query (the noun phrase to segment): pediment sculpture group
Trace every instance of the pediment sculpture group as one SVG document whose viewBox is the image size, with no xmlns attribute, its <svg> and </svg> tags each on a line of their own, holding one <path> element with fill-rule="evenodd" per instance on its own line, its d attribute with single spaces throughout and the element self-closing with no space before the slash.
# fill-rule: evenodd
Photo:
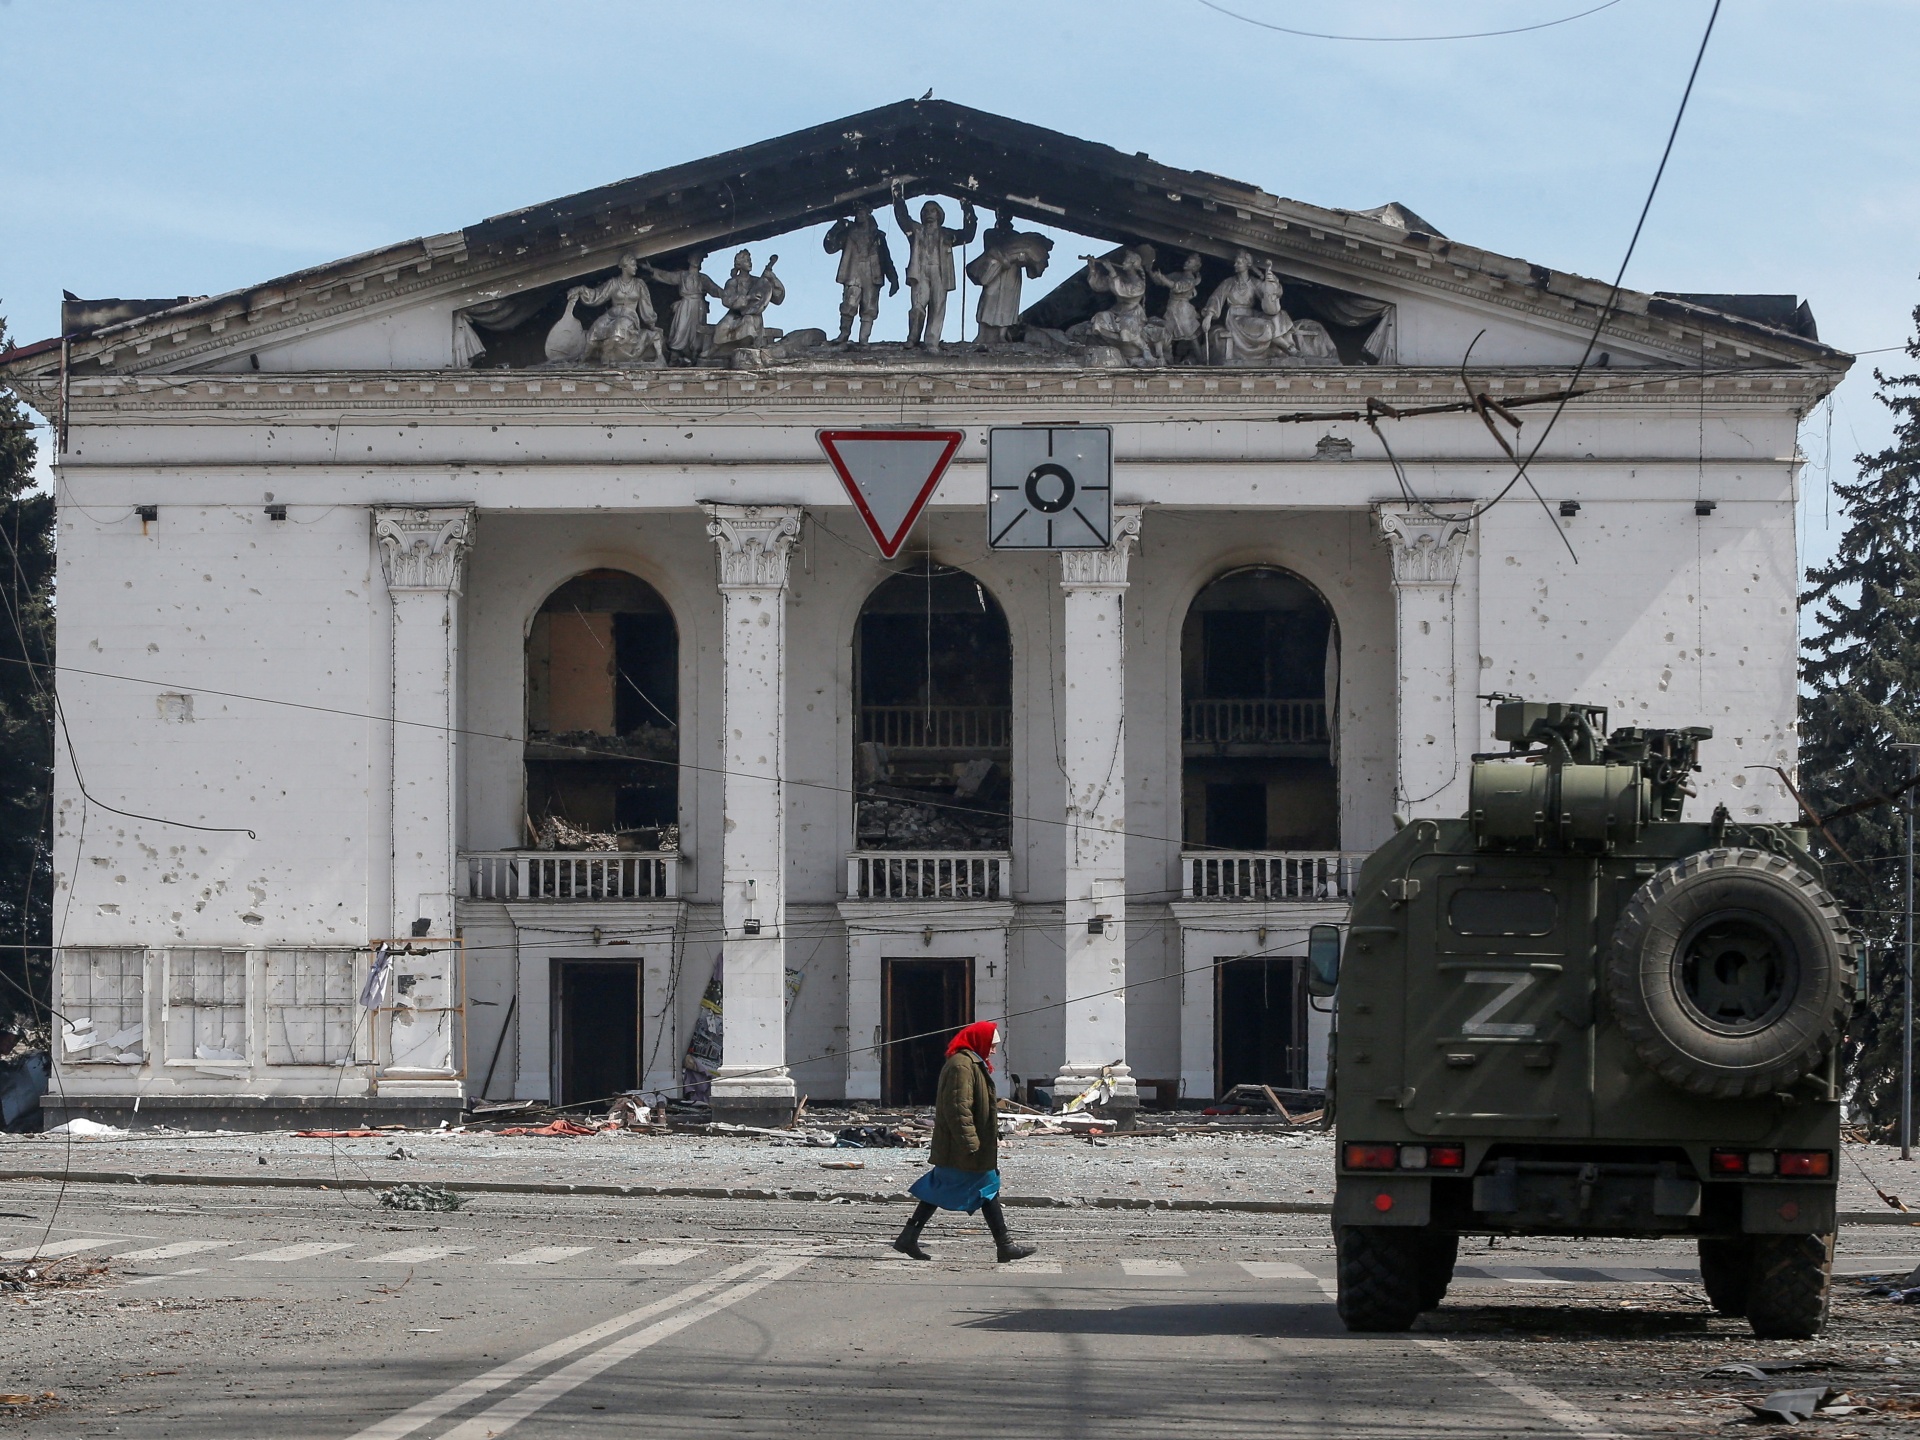
<svg viewBox="0 0 1920 1440">
<path fill-rule="evenodd" d="M 962 198 L 960 227 L 949 227 L 941 204 L 926 200 L 915 219 L 897 182 L 892 197 L 893 216 L 908 244 L 904 278 L 897 268 L 887 238 L 870 206 L 862 203 L 832 225 L 822 240 L 825 253 L 838 256 L 839 333 L 831 342 L 823 330 L 782 331 L 767 325 L 766 312 L 787 298 L 773 255 L 756 271 L 750 250 L 739 250 L 724 285 L 704 274 L 705 253 L 689 252 L 681 269 L 664 270 L 629 251 L 615 274 L 595 286 L 573 286 L 544 346 L 549 364 L 627 367 L 702 365 L 756 366 L 790 360 L 825 346 L 848 351 L 870 345 L 883 289 L 897 296 L 903 280 L 909 295 L 906 347 L 933 355 L 941 352 L 948 299 L 959 284 L 954 252 L 974 241 L 978 224 L 973 204 Z M 1085 284 L 1103 308 L 1062 331 L 1021 324 L 1021 284 L 1046 272 L 1054 242 L 1042 234 L 1019 231 L 1005 212 L 984 232 L 982 252 L 963 271 L 978 289 L 976 346 L 989 349 L 1017 344 L 1113 366 L 1339 364 L 1330 332 L 1318 321 L 1290 317 L 1274 267 L 1241 250 L 1233 259 L 1233 272 L 1201 300 L 1203 260 L 1192 253 L 1171 274 L 1159 268 L 1154 247 L 1139 243 L 1105 257 L 1083 256 Z M 670 288 L 676 297 L 663 325 L 648 280 Z M 1149 316 L 1146 305 L 1150 284 L 1169 292 L 1162 314 Z M 601 308 L 599 315 L 584 323 L 575 311 Z M 708 304 L 717 300 L 723 313 L 710 322 Z"/>
</svg>

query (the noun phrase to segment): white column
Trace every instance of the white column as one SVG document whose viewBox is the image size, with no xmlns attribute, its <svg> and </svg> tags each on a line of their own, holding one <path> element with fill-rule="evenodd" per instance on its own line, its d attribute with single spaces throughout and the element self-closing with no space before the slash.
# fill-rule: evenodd
<svg viewBox="0 0 1920 1440">
<path fill-rule="evenodd" d="M 441 1097 L 461 1095 L 456 1018 L 460 1003 L 455 926 L 459 594 L 474 521 L 471 508 L 380 507 L 374 510 L 374 531 L 391 600 L 391 773 L 392 780 L 391 937 L 428 937 L 440 943 L 408 948 L 395 959 L 390 1004 L 377 1038 L 382 1068 L 375 1087 L 384 1096 Z"/>
<path fill-rule="evenodd" d="M 392 711 L 391 744 L 393 800 L 392 914 L 387 936 L 406 937 L 416 932 L 448 939 L 454 934 L 456 768 L 457 764 L 458 597 L 474 522 L 472 509 L 380 507 L 375 510 L 375 535 L 392 604 Z"/>
<path fill-rule="evenodd" d="M 1138 506 L 1115 506 L 1109 549 L 1061 551 L 1061 585 L 1064 592 L 1062 742 L 1066 795 L 1064 918 L 1065 1059 L 1055 1083 L 1056 1103 L 1064 1102 L 1110 1067 L 1115 1109 L 1132 1109 L 1139 1103 L 1131 1073 L 1126 1064 L 1126 900 L 1124 674 L 1125 647 L 1124 604 L 1129 559 L 1140 530 L 1141 512 Z"/>
<path fill-rule="evenodd" d="M 1396 606 L 1397 699 L 1398 733 L 1395 811 L 1405 816 L 1457 815 L 1465 808 L 1467 767 L 1478 736 L 1472 710 L 1474 671 L 1462 696 L 1456 644 L 1456 591 L 1471 526 L 1468 521 L 1437 518 L 1415 507 L 1380 507 L 1376 515 L 1391 553 Z"/>
<path fill-rule="evenodd" d="M 799 536 L 803 511 L 797 506 L 745 506 L 707 505 L 709 535 L 716 541 L 724 606 L 722 911 L 724 956 L 723 1062 L 711 1087 L 714 1116 L 751 1123 L 770 1123 L 791 1118 L 796 1094 L 785 1056 L 785 794 L 785 613 L 789 551 Z"/>
</svg>

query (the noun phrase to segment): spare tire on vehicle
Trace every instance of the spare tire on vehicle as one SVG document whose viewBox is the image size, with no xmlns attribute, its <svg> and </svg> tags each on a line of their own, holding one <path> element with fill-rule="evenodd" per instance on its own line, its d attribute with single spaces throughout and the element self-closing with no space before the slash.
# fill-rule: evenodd
<svg viewBox="0 0 1920 1440">
<path fill-rule="evenodd" d="M 1667 1081 L 1691 1093 L 1717 1098 L 1744 1098 L 1780 1091 L 1819 1068 L 1839 1042 L 1855 997 L 1856 941 L 1836 902 L 1809 872 L 1784 855 L 1743 848 L 1719 848 L 1693 854 L 1653 875 L 1630 899 L 1617 922 L 1605 971 L 1606 991 L 1616 1017 L 1641 1058 Z"/>
</svg>

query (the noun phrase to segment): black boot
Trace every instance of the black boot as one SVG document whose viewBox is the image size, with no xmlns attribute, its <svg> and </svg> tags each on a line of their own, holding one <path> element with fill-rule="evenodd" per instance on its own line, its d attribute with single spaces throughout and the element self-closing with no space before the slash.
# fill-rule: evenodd
<svg viewBox="0 0 1920 1440">
<path fill-rule="evenodd" d="M 923 1201 L 917 1207 L 900 1234 L 892 1244 L 894 1250 L 915 1260 L 925 1261 L 934 1258 L 920 1246 L 920 1234 L 937 1209 L 933 1204 Z"/>
<path fill-rule="evenodd" d="M 1006 1263 L 1030 1257 L 1036 1253 L 1035 1247 L 1013 1243 L 1009 1234 L 1003 1210 L 999 1201 L 995 1199 L 982 1202 L 982 1211 L 996 1244 L 998 1263 Z"/>
</svg>

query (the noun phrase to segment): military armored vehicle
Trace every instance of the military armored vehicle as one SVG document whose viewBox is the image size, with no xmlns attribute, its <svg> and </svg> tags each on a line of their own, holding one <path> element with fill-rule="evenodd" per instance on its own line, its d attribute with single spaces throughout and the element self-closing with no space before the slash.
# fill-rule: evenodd
<svg viewBox="0 0 1920 1440">
<path fill-rule="evenodd" d="M 1337 1119 L 1338 1309 L 1349 1330 L 1402 1331 L 1445 1296 L 1462 1235 L 1693 1237 L 1710 1303 L 1767 1338 L 1807 1338 L 1825 1325 L 1836 1209 L 1839 1043 L 1856 995 L 1860 941 L 1825 888 L 1802 829 L 1733 822 L 1723 806 L 1705 823 L 1681 819 L 1705 728 L 1608 730 L 1605 708 L 1493 697 L 1499 754 L 1474 756 L 1466 817 L 1408 820 L 1361 868 L 1343 945 L 1337 927 L 1315 927 L 1308 988 L 1338 997 L 1332 1093 Z"/>
</svg>

